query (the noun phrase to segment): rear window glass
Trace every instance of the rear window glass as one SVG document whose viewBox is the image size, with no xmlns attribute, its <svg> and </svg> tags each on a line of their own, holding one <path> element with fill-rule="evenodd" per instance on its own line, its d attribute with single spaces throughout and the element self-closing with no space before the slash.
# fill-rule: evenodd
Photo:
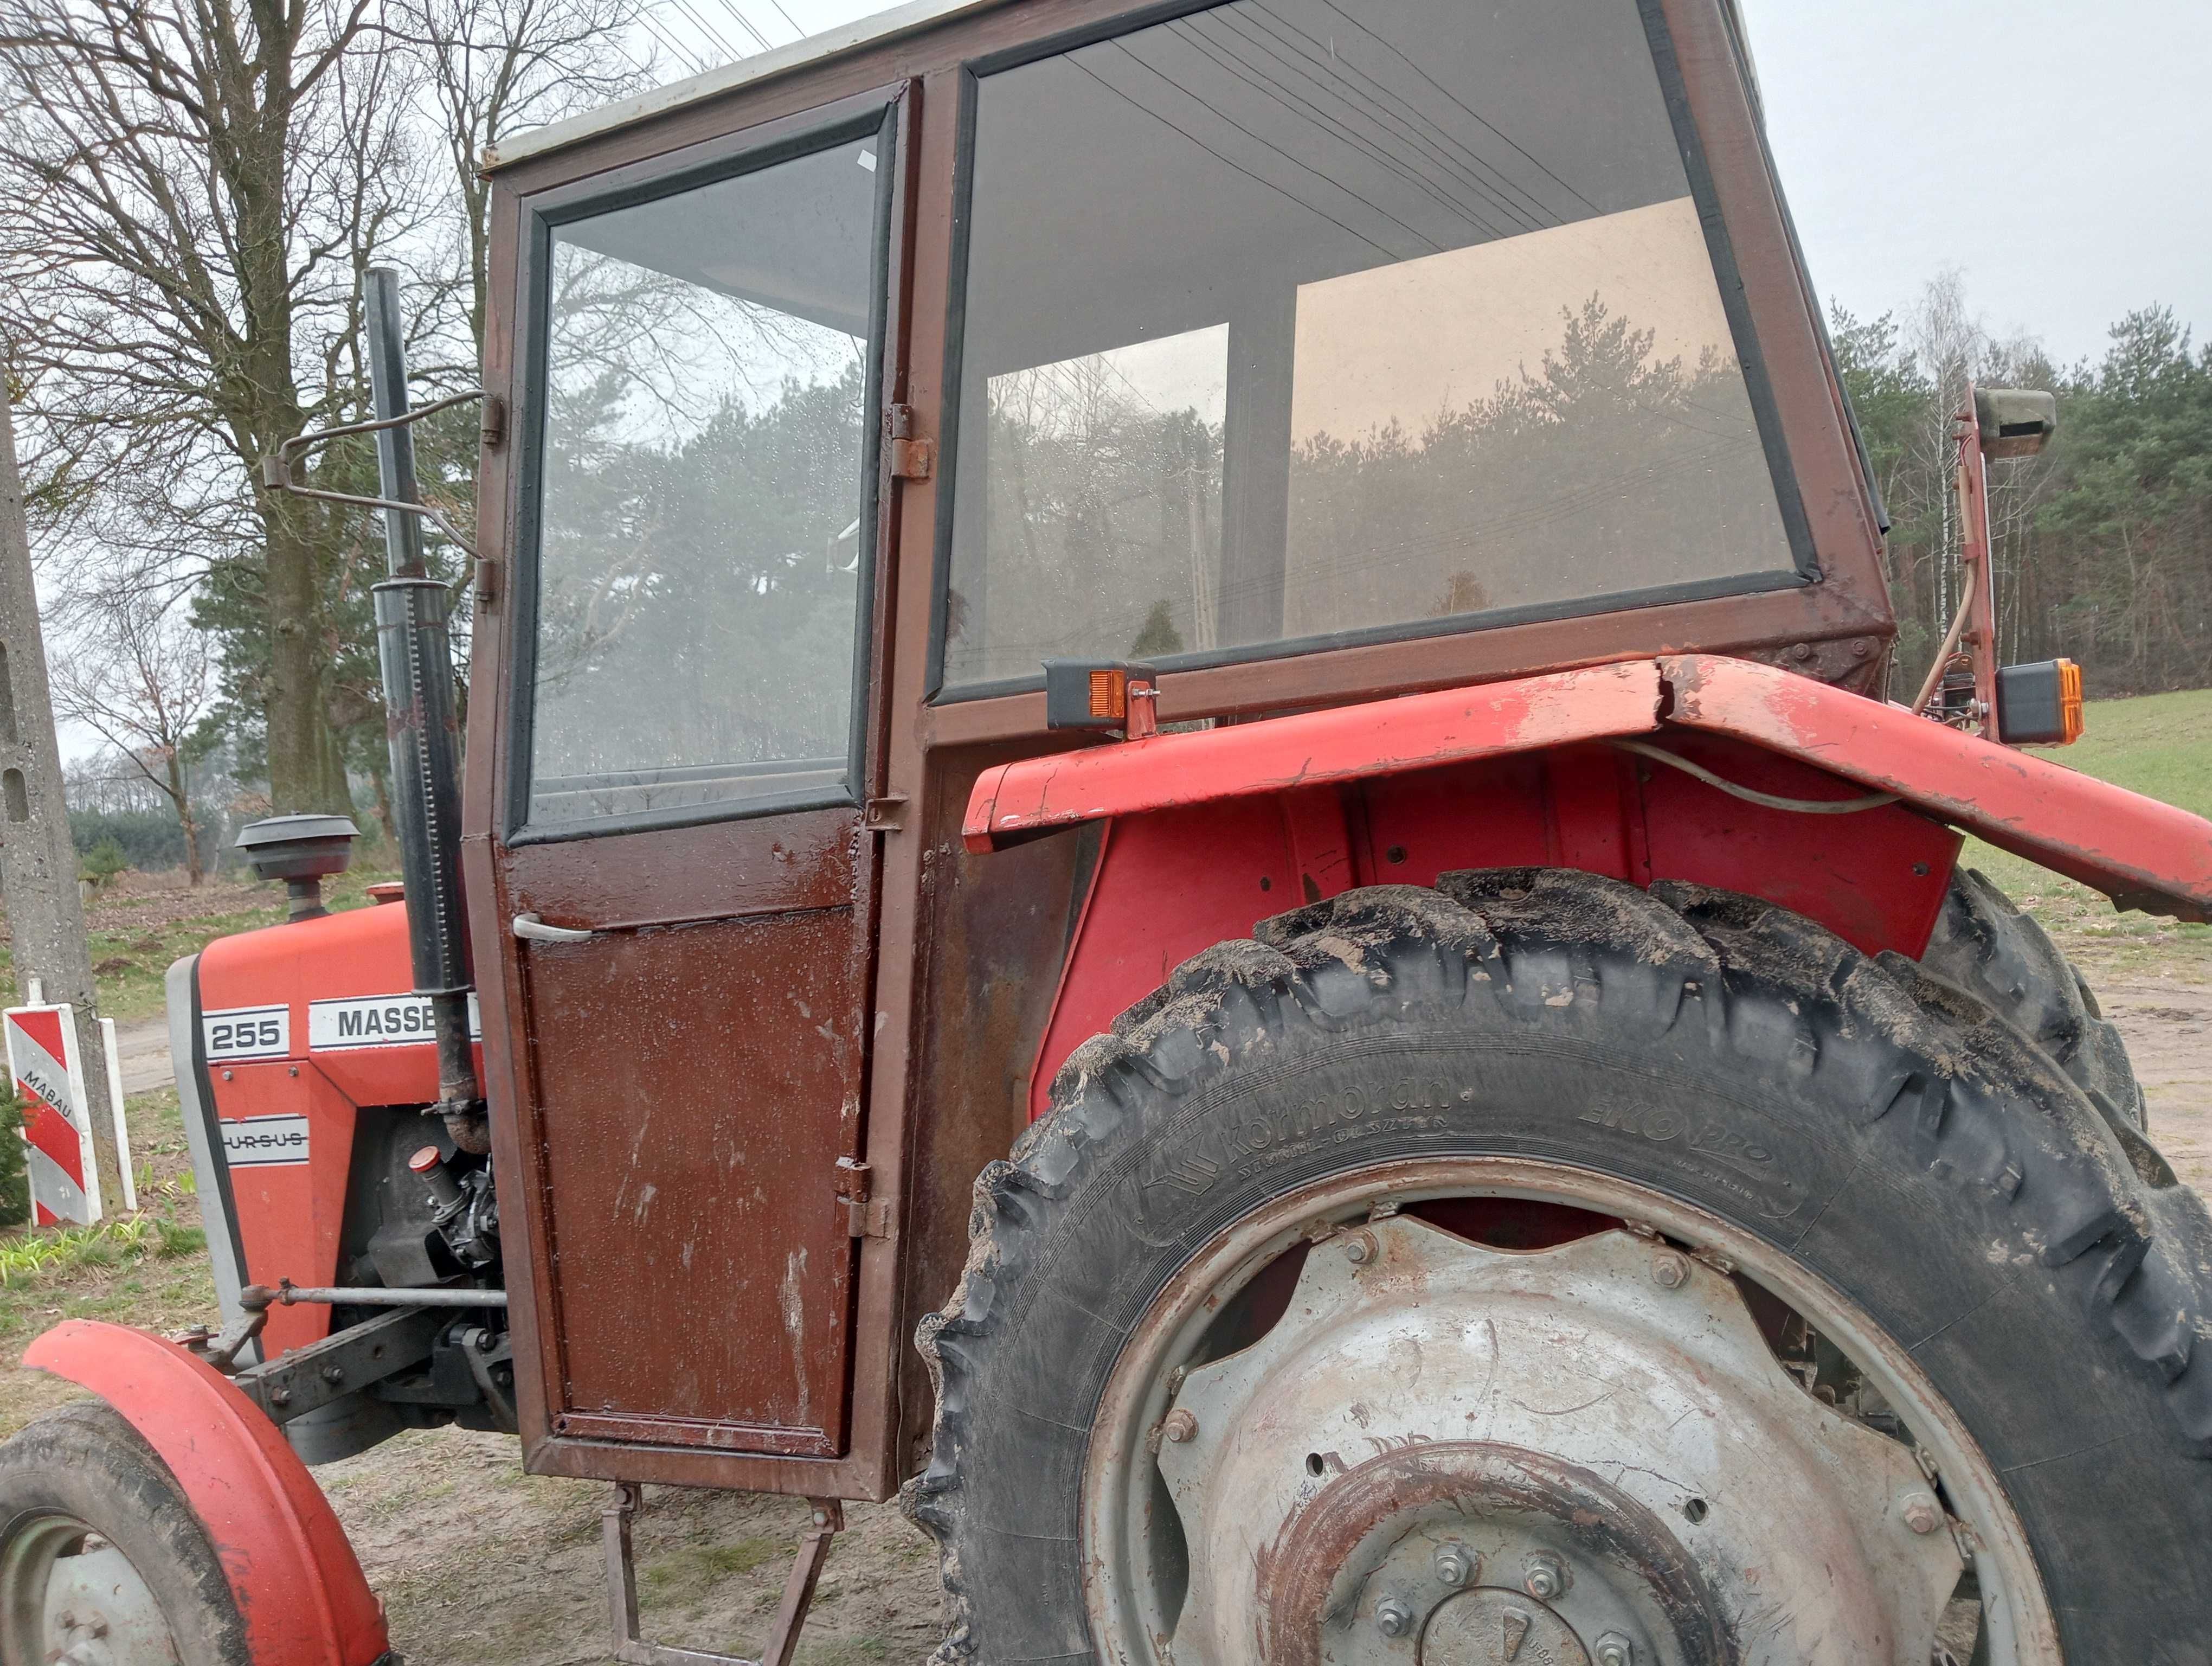
<svg viewBox="0 0 2212 1666">
<path fill-rule="evenodd" d="M 1497 9 L 1440 0 L 1244 0 L 979 78 L 943 671 L 955 689 L 1034 678 L 1043 656 L 1069 654 L 1201 662 L 1286 644 L 1470 625 L 1796 581 L 1796 564 L 1702 224 L 1635 0 L 1570 0 Z"/>
</svg>

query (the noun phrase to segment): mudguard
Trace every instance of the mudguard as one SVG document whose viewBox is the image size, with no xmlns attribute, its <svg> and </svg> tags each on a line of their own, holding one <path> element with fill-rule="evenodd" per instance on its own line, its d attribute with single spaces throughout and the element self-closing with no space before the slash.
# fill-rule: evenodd
<svg viewBox="0 0 2212 1666">
<path fill-rule="evenodd" d="M 143 1332 L 107 1323 L 72 1320 L 39 1336 L 24 1355 L 23 1364 L 73 1381 L 103 1397 L 145 1438 L 172 1471 L 208 1530 L 246 1624 L 253 1666 L 372 1666 L 389 1652 L 383 1612 L 327 1499 L 281 1432 L 232 1383 L 181 1347 Z"/>
<path fill-rule="evenodd" d="M 1761 664 L 1714 654 L 1636 660 L 1021 760 L 986 770 L 975 783 L 963 828 L 965 848 L 980 854 L 1023 836 L 1079 824 L 1560 746 L 1577 741 L 1687 729 L 1725 735 L 1894 795 L 1916 810 L 2106 893 L 2117 905 L 2198 921 L 2212 920 L 2212 822 L 2055 763 L 1919 717 L 1900 708 Z"/>
</svg>

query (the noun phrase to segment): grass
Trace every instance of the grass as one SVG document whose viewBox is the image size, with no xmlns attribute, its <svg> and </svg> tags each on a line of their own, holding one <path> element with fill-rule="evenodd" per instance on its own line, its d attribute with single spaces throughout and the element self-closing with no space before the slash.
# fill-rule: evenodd
<svg viewBox="0 0 2212 1666">
<path fill-rule="evenodd" d="M 168 1088 L 130 1097 L 125 1104 L 137 1164 L 140 1209 L 134 1213 L 114 1213 L 96 1225 L 12 1229 L 0 1234 L 0 1360 L 11 1359 L 32 1336 L 64 1318 L 106 1318 L 163 1334 L 216 1319 L 216 1304 L 175 1091 Z M 79 1391 L 33 1373 L 0 1369 L 0 1436 Z"/>
<path fill-rule="evenodd" d="M 279 882 L 240 884 L 228 879 L 210 882 L 199 894 L 183 890 L 111 889 L 94 893 L 88 910 L 88 940 L 100 1014 L 124 1025 L 155 1017 L 164 1008 L 166 970 L 175 959 L 198 952 L 217 937 L 283 923 L 287 915 L 286 893 Z M 367 905 L 366 885 L 397 876 L 378 865 L 353 869 L 325 885 L 325 904 L 335 911 Z M 12 944 L 0 943 L 0 979 L 13 986 Z M 204 899 L 208 912 L 195 912 L 193 904 Z"/>
<path fill-rule="evenodd" d="M 29 1231 L 0 1241 L 0 1287 L 16 1288 L 34 1285 L 49 1275 L 65 1274 L 85 1268 L 106 1267 L 202 1252 L 206 1247 L 203 1229 L 144 1212 L 135 1214 L 110 1217 L 94 1225 Z"/>
<path fill-rule="evenodd" d="M 2036 915 L 2072 956 L 2098 968 L 2172 976 L 2191 982 L 2212 982 L 2212 927 L 2138 913 L 2119 914 L 2094 891 L 1970 837 L 1960 858 L 1961 865 L 1977 868 Z M 2085 737 L 2070 747 L 2032 749 L 2037 757 L 2212 818 L 2212 689 L 2088 702 Z"/>
</svg>

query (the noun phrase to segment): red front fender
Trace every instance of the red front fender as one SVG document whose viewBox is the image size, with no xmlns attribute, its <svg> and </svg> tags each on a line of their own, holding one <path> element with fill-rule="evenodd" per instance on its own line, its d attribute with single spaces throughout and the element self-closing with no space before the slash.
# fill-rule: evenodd
<svg viewBox="0 0 2212 1666">
<path fill-rule="evenodd" d="M 133 1329 L 93 1322 L 67 1320 L 35 1340 L 22 1363 L 74 1381 L 105 1398 L 148 1441 L 175 1476 L 210 1535 L 246 1624 L 253 1666 L 370 1666 L 389 1651 L 383 1613 L 324 1493 L 278 1430 L 239 1389 L 181 1347 Z"/>
</svg>

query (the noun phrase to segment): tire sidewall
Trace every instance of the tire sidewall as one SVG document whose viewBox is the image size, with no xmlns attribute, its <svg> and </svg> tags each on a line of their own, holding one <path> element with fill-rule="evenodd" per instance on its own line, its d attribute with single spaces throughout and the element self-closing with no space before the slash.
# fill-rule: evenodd
<svg viewBox="0 0 2212 1666">
<path fill-rule="evenodd" d="M 1663 970 L 1601 977 L 1562 959 L 1549 977 L 1523 962 L 1513 979 L 1524 998 L 1442 1002 L 1354 989 L 1337 1016 L 1235 989 L 1221 1015 L 1228 1066 L 1174 1075 L 1123 1070 L 1085 1090 L 1113 1094 L 1118 1118 L 1036 1238 L 963 1421 L 968 1509 L 993 1522 L 994 1543 L 1055 1547 L 1000 1560 L 1026 1588 L 1019 1606 L 993 1602 L 986 1659 L 1064 1645 L 1054 1611 L 1082 1613 L 1079 1516 L 1085 1439 L 1123 1342 L 1169 1280 L 1235 1222 L 1284 1193 L 1407 1158 L 1509 1157 L 1565 1164 L 1648 1188 L 1717 1215 L 1770 1243 L 1844 1293 L 1905 1347 L 1979 1444 L 2022 1518 L 2071 1660 L 2182 1660 L 2172 1641 L 2212 1620 L 2212 1584 L 2191 1547 L 2212 1531 L 2211 1492 L 2161 1401 L 2158 1372 L 2119 1350 L 2087 1299 L 2096 1257 L 2052 1268 L 2039 1259 L 2038 1199 L 2007 1173 L 2004 1142 L 1963 1113 L 1930 1122 L 1910 1100 L 1891 1110 L 1899 1079 L 1933 1067 L 1863 1027 L 1825 1022 L 1786 992 L 1666 990 Z"/>
<path fill-rule="evenodd" d="M 40 1419 L 0 1446 L 0 1544 L 40 1515 L 64 1514 L 98 1532 L 127 1559 L 155 1596 L 185 1666 L 237 1666 L 247 1658 L 244 1623 L 213 1545 L 167 1466 L 120 1414 L 101 1402 L 84 1402 Z"/>
</svg>

